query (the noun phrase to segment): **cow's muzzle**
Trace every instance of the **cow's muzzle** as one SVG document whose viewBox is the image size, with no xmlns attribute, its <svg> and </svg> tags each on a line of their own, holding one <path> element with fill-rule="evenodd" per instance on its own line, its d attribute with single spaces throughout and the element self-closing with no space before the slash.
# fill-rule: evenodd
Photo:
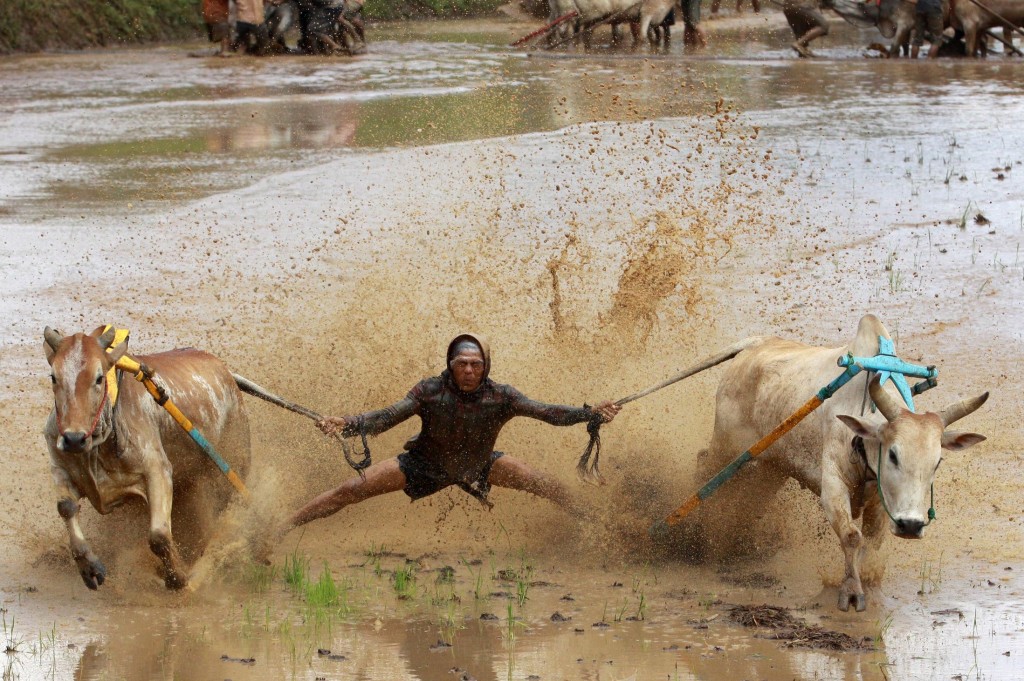
<svg viewBox="0 0 1024 681">
<path fill-rule="evenodd" d="M 83 431 L 65 431 L 61 437 L 61 449 L 68 453 L 80 453 L 85 451 L 89 435 Z"/>
<path fill-rule="evenodd" d="M 906 539 L 921 539 L 925 525 L 924 521 L 916 519 L 901 519 L 895 520 L 896 536 Z"/>
</svg>

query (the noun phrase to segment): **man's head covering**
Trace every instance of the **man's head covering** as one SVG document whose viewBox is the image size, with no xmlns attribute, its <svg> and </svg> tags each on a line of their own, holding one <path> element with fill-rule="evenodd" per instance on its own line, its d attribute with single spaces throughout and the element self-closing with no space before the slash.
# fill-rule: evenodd
<svg viewBox="0 0 1024 681">
<path fill-rule="evenodd" d="M 461 333 L 454 338 L 450 343 L 447 350 L 446 359 L 446 367 L 450 368 L 451 361 L 457 353 L 457 349 L 460 343 L 468 341 L 476 345 L 480 350 L 483 356 L 484 364 L 483 380 L 486 380 L 489 374 L 491 366 L 491 360 L 489 344 L 484 335 L 473 333 Z"/>
</svg>

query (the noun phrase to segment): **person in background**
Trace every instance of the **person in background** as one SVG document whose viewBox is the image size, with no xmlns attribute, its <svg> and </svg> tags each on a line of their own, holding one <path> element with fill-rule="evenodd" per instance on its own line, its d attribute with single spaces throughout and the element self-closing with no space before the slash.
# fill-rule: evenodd
<svg viewBox="0 0 1024 681">
<path fill-rule="evenodd" d="M 943 32 L 943 13 L 942 0 L 903 0 L 913 7 L 914 23 L 913 36 L 911 44 L 911 58 L 918 58 L 921 46 L 923 45 L 926 32 L 932 36 L 927 58 L 934 59 L 938 57 L 940 49 L 945 39 Z"/>
<path fill-rule="evenodd" d="M 828 34 L 829 30 L 828 22 L 822 14 L 819 8 L 824 4 L 818 0 L 783 0 L 783 13 L 792 30 L 796 40 L 791 45 L 792 49 L 802 58 L 807 58 L 815 56 L 808 47 L 811 41 Z"/>
<path fill-rule="evenodd" d="M 229 0 L 203 0 L 202 5 L 203 18 L 207 28 L 208 37 L 211 43 L 220 43 L 219 56 L 228 56 L 231 43 L 231 34 Z"/>
</svg>

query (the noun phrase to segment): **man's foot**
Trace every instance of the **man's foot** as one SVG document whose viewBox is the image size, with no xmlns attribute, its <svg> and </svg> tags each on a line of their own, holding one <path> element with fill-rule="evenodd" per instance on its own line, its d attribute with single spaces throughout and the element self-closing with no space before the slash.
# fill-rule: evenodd
<svg viewBox="0 0 1024 681">
<path fill-rule="evenodd" d="M 792 50 L 793 48 L 801 58 L 811 58 L 815 55 L 808 49 L 808 47 L 798 42 L 791 43 Z"/>
</svg>

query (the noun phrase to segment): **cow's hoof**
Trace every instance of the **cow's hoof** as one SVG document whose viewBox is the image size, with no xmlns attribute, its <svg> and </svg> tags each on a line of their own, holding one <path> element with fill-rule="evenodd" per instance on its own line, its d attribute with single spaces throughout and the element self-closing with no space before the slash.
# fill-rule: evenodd
<svg viewBox="0 0 1024 681">
<path fill-rule="evenodd" d="M 80 566 L 80 574 L 85 585 L 91 590 L 97 590 L 99 586 L 103 584 L 105 580 L 106 572 L 105 566 L 97 559 L 85 561 Z"/>
<path fill-rule="evenodd" d="M 170 570 L 164 579 L 165 587 L 171 590 L 180 590 L 184 588 L 188 585 L 188 578 Z"/>
<path fill-rule="evenodd" d="M 866 609 L 866 596 L 862 593 L 851 593 L 841 590 L 838 601 L 838 607 L 842 612 L 847 612 L 852 602 L 857 612 L 864 612 Z"/>
</svg>

